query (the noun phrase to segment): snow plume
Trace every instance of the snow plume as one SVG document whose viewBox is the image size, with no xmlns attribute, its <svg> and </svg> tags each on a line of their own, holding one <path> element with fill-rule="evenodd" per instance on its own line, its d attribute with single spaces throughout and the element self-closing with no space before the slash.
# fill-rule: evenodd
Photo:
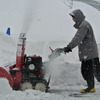
<svg viewBox="0 0 100 100">
<path fill-rule="evenodd" d="M 51 87 L 54 86 L 60 85 L 58 86 L 63 85 L 64 85 L 65 82 L 68 86 L 75 85 L 85 84 L 82 79 L 82 77 L 80 71 L 80 63 L 75 64 L 77 65 L 70 63 L 66 63 L 64 62 L 65 58 L 63 56 L 59 57 L 53 61 L 47 64 L 49 65 L 46 65 L 47 71 L 46 69 L 47 73 L 51 73 L 49 75 L 51 74 L 51 83 L 50 81 Z"/>
<path fill-rule="evenodd" d="M 24 19 L 23 17 L 22 31 L 20 32 L 27 33 L 28 33 L 29 30 L 32 24 L 33 18 L 33 14 L 35 17 L 35 11 L 36 13 L 35 9 L 36 5 L 36 1 L 34 0 L 29 0 L 27 4 L 26 10 L 24 16 L 23 15 Z"/>
</svg>

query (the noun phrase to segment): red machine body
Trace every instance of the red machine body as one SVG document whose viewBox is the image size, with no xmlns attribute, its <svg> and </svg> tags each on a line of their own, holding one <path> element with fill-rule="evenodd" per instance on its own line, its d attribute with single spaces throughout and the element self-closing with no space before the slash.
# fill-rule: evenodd
<svg viewBox="0 0 100 100">
<path fill-rule="evenodd" d="M 33 89 L 34 87 L 35 89 L 35 85 L 38 83 L 42 83 L 42 88 L 45 84 L 45 88 L 44 91 L 47 91 L 48 85 L 47 87 L 47 82 L 44 78 L 43 80 L 44 73 L 42 64 L 42 57 L 38 56 L 28 56 L 28 57 L 24 54 L 25 50 L 26 39 L 26 35 L 25 33 L 21 33 L 19 37 L 19 41 L 17 45 L 16 61 L 16 64 L 15 64 L 11 66 L 9 66 L 9 71 L 8 71 L 2 67 L 0 67 L 0 77 L 8 79 L 9 83 L 12 88 L 16 90 L 16 89 L 20 89 L 24 87 L 26 88 L 30 88 L 26 85 L 25 87 L 26 82 L 27 83 L 29 83 L 28 85 L 31 85 Z M 23 87 L 20 86 L 22 85 Z"/>
<path fill-rule="evenodd" d="M 20 33 L 18 45 L 17 43 L 17 47 L 16 60 L 16 64 L 11 66 L 9 66 L 9 71 L 8 71 L 2 67 L 0 67 L 0 77 L 5 78 L 7 78 L 11 87 L 13 88 L 17 86 L 18 88 L 20 84 L 22 79 L 22 72 L 21 71 L 23 68 L 24 54 L 25 48 L 26 34 L 24 33 Z"/>
</svg>

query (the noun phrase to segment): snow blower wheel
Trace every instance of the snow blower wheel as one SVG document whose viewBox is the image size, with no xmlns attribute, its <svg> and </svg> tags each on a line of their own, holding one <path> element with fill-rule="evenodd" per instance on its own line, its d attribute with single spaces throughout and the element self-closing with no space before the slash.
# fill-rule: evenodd
<svg viewBox="0 0 100 100">
<path fill-rule="evenodd" d="M 26 82 L 21 85 L 21 90 L 24 91 L 27 89 L 33 89 L 33 87 L 31 83 L 30 82 Z"/>
<path fill-rule="evenodd" d="M 36 83 L 35 88 L 34 86 L 35 90 L 38 90 L 42 92 L 46 92 L 47 91 L 47 87 L 46 84 L 45 84 L 41 82 L 42 83 Z"/>
</svg>

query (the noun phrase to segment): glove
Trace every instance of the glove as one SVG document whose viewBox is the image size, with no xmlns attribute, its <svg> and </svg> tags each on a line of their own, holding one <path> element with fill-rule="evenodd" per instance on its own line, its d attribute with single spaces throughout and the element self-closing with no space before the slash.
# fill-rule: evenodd
<svg viewBox="0 0 100 100">
<path fill-rule="evenodd" d="M 65 54 L 73 51 L 69 48 L 71 47 L 66 46 L 68 47 L 64 47 L 63 49 L 65 53 Z"/>
</svg>

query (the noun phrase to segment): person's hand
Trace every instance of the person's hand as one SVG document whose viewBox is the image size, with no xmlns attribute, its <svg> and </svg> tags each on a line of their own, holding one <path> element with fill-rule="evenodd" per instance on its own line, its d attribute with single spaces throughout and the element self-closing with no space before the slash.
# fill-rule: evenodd
<svg viewBox="0 0 100 100">
<path fill-rule="evenodd" d="M 68 47 L 64 47 L 63 49 L 65 54 L 73 51 L 67 46 Z"/>
</svg>

